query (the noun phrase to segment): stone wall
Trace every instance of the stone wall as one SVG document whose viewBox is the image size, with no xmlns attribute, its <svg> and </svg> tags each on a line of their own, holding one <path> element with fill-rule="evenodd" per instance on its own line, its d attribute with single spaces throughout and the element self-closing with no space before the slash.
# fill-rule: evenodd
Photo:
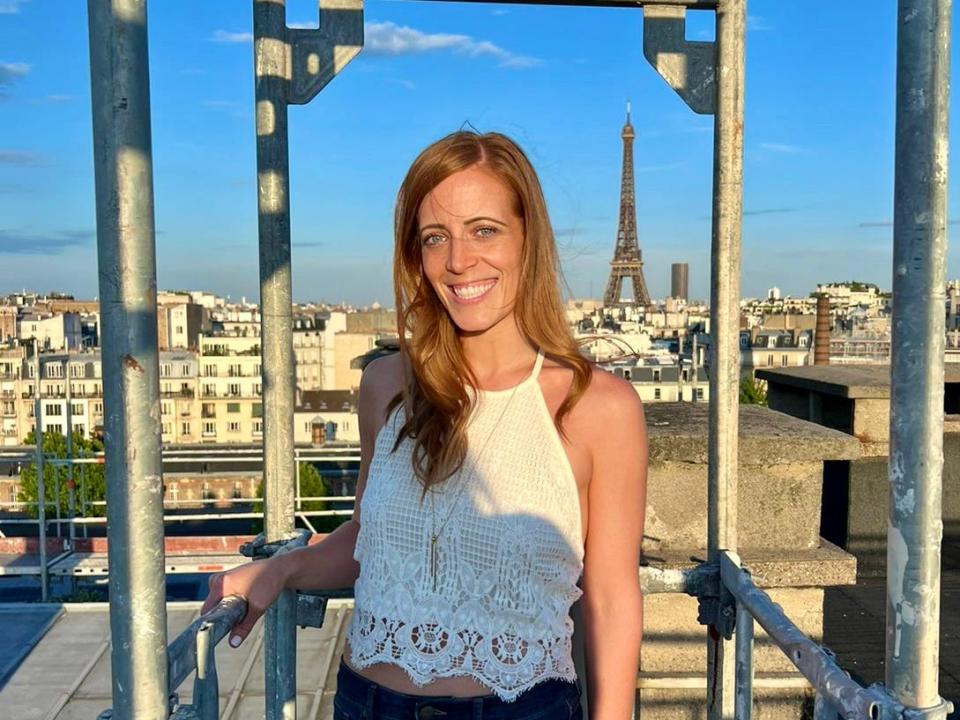
<svg viewBox="0 0 960 720">
<path fill-rule="evenodd" d="M 852 583 L 856 574 L 853 557 L 819 538 L 820 506 L 824 461 L 848 461 L 860 456 L 860 444 L 849 435 L 758 406 L 740 406 L 738 517 L 738 551 L 745 565 L 804 632 L 818 640 L 823 634 L 823 586 Z M 670 568 L 688 567 L 706 559 L 708 454 L 707 449 L 708 405 L 704 403 L 660 403 L 646 406 L 650 456 L 643 561 L 650 566 Z M 644 630 L 637 700 L 637 716 L 645 719 L 706 718 L 706 627 L 697 622 L 697 599 L 681 594 L 664 594 L 645 597 Z M 800 718 L 811 700 L 807 683 L 757 626 L 754 666 L 757 677 L 755 719 Z M 583 654 L 579 625 L 574 647 Z"/>
</svg>

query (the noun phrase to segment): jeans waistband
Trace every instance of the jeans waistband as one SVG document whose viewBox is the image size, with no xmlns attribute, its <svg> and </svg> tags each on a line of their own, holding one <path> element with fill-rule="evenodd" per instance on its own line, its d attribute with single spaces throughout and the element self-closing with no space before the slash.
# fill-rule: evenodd
<svg viewBox="0 0 960 720">
<path fill-rule="evenodd" d="M 510 718 L 541 717 L 545 708 L 568 698 L 579 698 L 581 687 L 579 679 L 573 682 L 555 678 L 547 679 L 520 693 L 514 701 L 506 702 L 494 694 L 472 697 L 414 695 L 391 690 L 356 673 L 341 659 L 337 679 L 337 695 L 354 705 L 365 708 L 369 717 L 389 716 L 415 718 L 429 716 L 444 720 L 453 720 L 479 718 Z M 428 706 L 434 710 L 426 713 Z"/>
</svg>

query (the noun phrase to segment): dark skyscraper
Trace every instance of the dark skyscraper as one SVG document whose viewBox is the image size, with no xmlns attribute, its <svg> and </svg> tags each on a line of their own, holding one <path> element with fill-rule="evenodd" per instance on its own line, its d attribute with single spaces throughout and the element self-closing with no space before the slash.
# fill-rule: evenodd
<svg viewBox="0 0 960 720">
<path fill-rule="evenodd" d="M 623 142 L 623 160 L 621 190 L 619 223 L 614 257 L 611 263 L 611 272 L 604 296 L 604 306 L 627 305 L 619 299 L 623 281 L 629 278 L 632 282 L 634 297 L 633 303 L 639 306 L 649 306 L 651 302 L 643 274 L 643 264 L 637 236 L 633 160 L 633 144 L 635 133 L 630 121 L 630 107 L 628 103 L 627 110 L 627 118 L 621 134 Z"/>
<path fill-rule="evenodd" d="M 682 299 L 687 302 L 688 298 L 688 263 L 673 263 L 671 267 L 671 297 Z"/>
</svg>

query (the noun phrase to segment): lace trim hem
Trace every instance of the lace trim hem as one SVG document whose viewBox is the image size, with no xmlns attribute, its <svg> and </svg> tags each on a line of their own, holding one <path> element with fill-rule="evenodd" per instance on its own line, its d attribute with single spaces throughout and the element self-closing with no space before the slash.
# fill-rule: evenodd
<svg viewBox="0 0 960 720">
<path fill-rule="evenodd" d="M 552 679 L 558 679 L 570 682 L 575 682 L 577 678 L 576 673 L 572 668 L 566 671 L 548 671 L 516 687 L 504 688 L 491 684 L 490 679 L 486 677 L 480 672 L 462 668 L 427 674 L 418 673 L 396 658 L 388 654 L 381 653 L 362 658 L 358 658 L 354 649 L 350 657 L 350 662 L 356 669 L 363 669 L 378 663 L 390 664 L 401 668 L 415 685 L 422 688 L 435 679 L 454 677 L 469 677 L 487 686 L 497 697 L 505 702 L 512 702 L 522 693 L 540 683 Z"/>
</svg>

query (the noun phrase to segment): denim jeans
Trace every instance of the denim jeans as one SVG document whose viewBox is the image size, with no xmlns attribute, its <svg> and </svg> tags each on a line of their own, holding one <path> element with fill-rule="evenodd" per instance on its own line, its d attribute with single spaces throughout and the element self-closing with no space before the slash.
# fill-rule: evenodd
<svg viewBox="0 0 960 720">
<path fill-rule="evenodd" d="M 580 681 L 570 682 L 558 679 L 548 679 L 523 692 L 512 702 L 503 701 L 494 694 L 467 698 L 444 696 L 419 696 L 393 691 L 361 676 L 348 667 L 341 658 L 334 701 L 334 720 L 582 720 L 583 715 L 580 700 Z"/>
</svg>

